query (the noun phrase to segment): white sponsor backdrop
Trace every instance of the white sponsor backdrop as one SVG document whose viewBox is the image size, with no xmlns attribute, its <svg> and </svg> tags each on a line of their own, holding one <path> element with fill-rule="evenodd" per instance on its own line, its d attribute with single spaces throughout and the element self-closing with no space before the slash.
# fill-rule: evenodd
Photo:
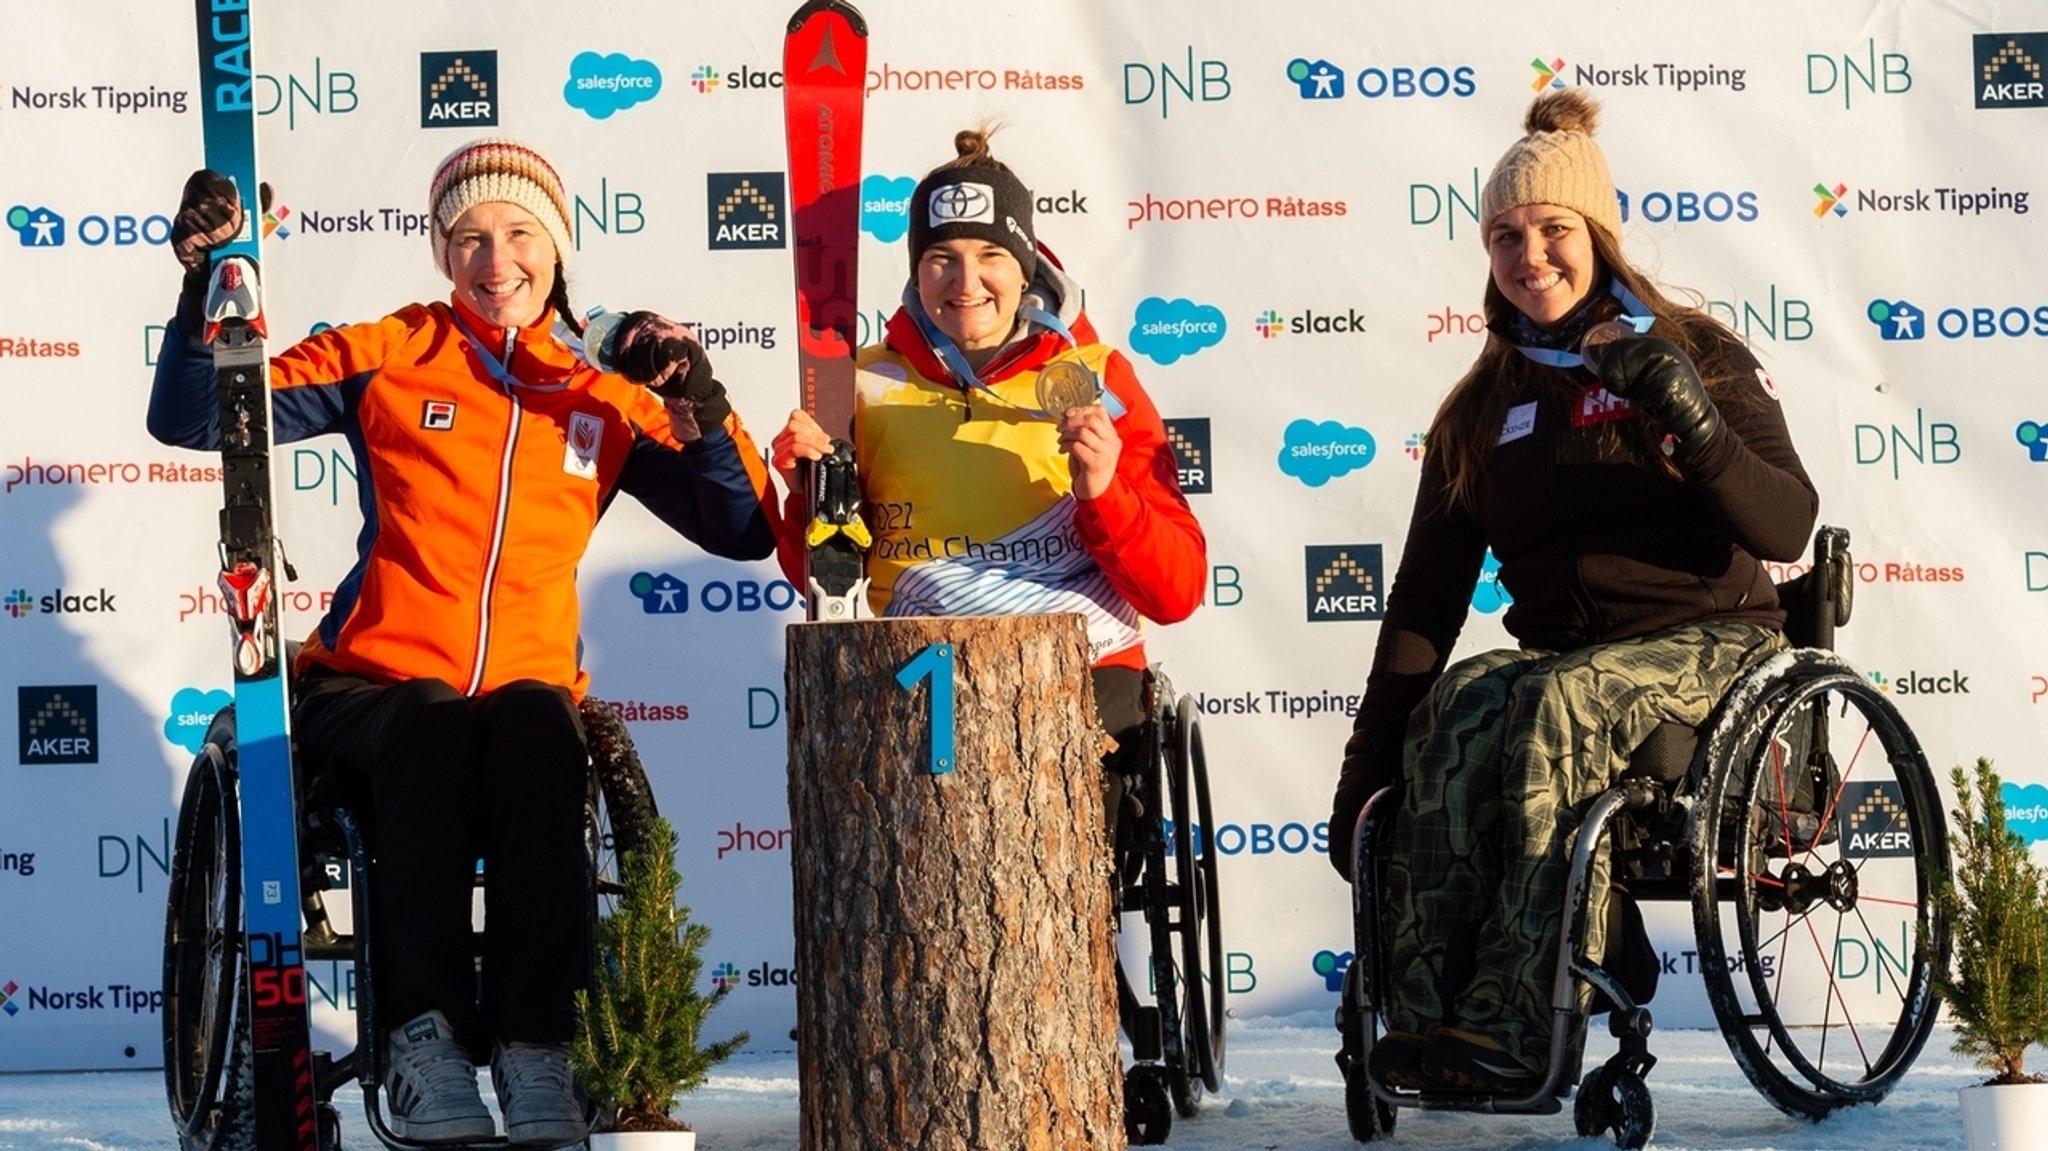
<svg viewBox="0 0 2048 1151">
<path fill-rule="evenodd" d="M 1209 603 L 1186 624 L 1154 633 L 1154 657 L 1208 709 L 1234 1010 L 1251 1016 L 1328 1005 L 1349 944 L 1342 888 L 1324 858 L 1326 800 L 1377 624 L 1317 618 L 1306 587 L 1333 545 L 1381 564 L 1333 591 L 1369 606 L 1394 568 L 1417 473 L 1413 437 L 1479 346 L 1478 187 L 1549 68 L 1605 100 L 1603 143 L 1628 204 L 1627 249 L 1743 331 L 1775 378 L 1828 521 L 1853 530 L 1861 582 L 1844 652 L 1890 684 L 1937 766 L 1987 753 L 2024 787 L 2021 827 L 2046 829 L 2048 466 L 2041 441 L 2048 292 L 2040 277 L 2043 107 L 1982 107 L 1979 33 L 2015 33 L 2022 53 L 1997 63 L 1992 100 L 2037 105 L 2048 15 L 2018 6 L 1735 2 L 1682 8 L 1571 4 L 1534 23 L 1521 5 L 1237 4 L 952 3 L 872 0 L 863 326 L 895 306 L 905 268 L 902 199 L 963 125 L 1001 117 L 996 147 L 1042 195 L 1037 228 L 1083 284 L 1103 336 L 1126 348 L 1183 443 L 1215 569 Z M 21 740 L 0 765 L 0 1069 L 149 1066 L 161 1058 L 154 990 L 175 801 L 202 721 L 228 689 L 226 627 L 213 589 L 216 488 L 210 458 L 155 445 L 142 426 L 153 352 L 178 279 L 164 241 L 182 180 L 201 158 L 191 17 L 180 4 L 76 0 L 0 37 L 0 541 L 0 726 Z M 554 157 L 577 202 L 574 300 L 655 309 L 701 326 L 739 409 L 764 443 L 794 401 L 789 250 L 714 247 L 711 214 L 739 174 L 782 172 L 778 13 L 757 5 L 594 3 L 552 6 L 268 4 L 257 33 L 263 154 L 283 225 L 266 248 L 274 329 L 287 338 L 444 294 L 419 227 L 431 167 L 457 144 L 490 131 L 522 136 Z M 704 559 L 628 501 L 614 509 L 583 569 L 588 661 L 598 694 L 625 704 L 664 808 L 679 821 L 685 897 L 713 930 L 706 972 L 738 986 L 713 1023 L 785 1047 L 792 1022 L 781 627 L 799 616 L 774 567 Z M 287 629 L 303 634 L 348 564 L 358 516 L 342 443 L 282 448 L 282 531 L 298 569 Z M 1133 324 L 1203 308 L 1225 323 L 1211 347 L 1145 337 Z M 350 972 L 319 967 L 320 1026 L 347 1035 Z M 1697 979 L 1668 979 L 1660 1021 L 1706 1023 Z M 1482 588 L 1460 651 L 1504 643 L 1491 588 Z M 1657 921 L 1670 970 L 1687 970 L 1689 929 L 1677 913 Z M 421 90 L 460 58 L 488 88 L 452 85 L 429 110 Z M 683 611 L 649 614 L 648 581 L 686 585 Z M 495 127 L 450 124 L 488 105 Z"/>
</svg>

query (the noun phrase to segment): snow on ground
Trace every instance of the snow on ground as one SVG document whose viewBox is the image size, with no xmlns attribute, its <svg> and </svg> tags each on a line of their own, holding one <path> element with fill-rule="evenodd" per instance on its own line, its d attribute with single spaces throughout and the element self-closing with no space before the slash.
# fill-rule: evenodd
<svg viewBox="0 0 2048 1151">
<path fill-rule="evenodd" d="M 1944 1151 L 1964 1148 L 1956 1090 L 1985 1078 L 1976 1068 L 1948 1051 L 1953 1032 L 1944 1025 L 1892 1096 L 1880 1105 L 1841 1112 L 1818 1125 L 1790 1119 L 1775 1110 L 1743 1077 L 1718 1034 L 1707 1031 L 1660 1032 L 1651 1047 L 1661 1060 L 1648 1079 L 1658 1113 L 1651 1147 L 1666 1151 Z M 1337 1042 L 1326 1011 L 1234 1022 L 1228 1037 L 1227 1082 L 1195 1118 L 1176 1120 L 1166 1146 L 1175 1151 L 1334 1151 L 1359 1147 L 1347 1135 L 1340 1080 L 1331 1057 Z M 0 1075 L 0 1151 L 171 1151 L 175 1144 L 159 1072 Z M 678 1113 L 697 1128 L 702 1151 L 790 1151 L 797 1146 L 797 1070 L 794 1055 L 739 1056 L 721 1067 L 706 1087 L 685 1098 Z M 1401 1111 L 1391 1148 L 1592 1151 L 1613 1147 L 1608 1139 L 1576 1137 L 1568 1107 L 1555 1116 L 1506 1117 Z M 363 1119 L 359 1092 L 339 1091 L 345 1148 L 378 1151 Z M 1612 1049 L 1609 1039 L 1588 1053 L 1602 1057 Z"/>
</svg>

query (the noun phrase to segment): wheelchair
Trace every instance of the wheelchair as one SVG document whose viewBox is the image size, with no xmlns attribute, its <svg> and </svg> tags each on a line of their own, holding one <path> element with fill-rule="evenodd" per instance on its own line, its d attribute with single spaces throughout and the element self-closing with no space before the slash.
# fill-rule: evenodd
<svg viewBox="0 0 2048 1151">
<path fill-rule="evenodd" d="M 1130 1144 L 1164 1144 L 1174 1118 L 1195 1116 L 1204 1092 L 1219 1091 L 1225 1053 L 1226 1022 L 1221 909 L 1216 850 L 1201 837 L 1215 827 L 1197 707 L 1192 696 L 1177 696 L 1166 677 L 1153 668 L 1146 675 L 1146 713 L 1141 754 L 1118 825 L 1115 854 L 1116 915 L 1142 913 L 1148 934 L 1147 995 L 1142 998 L 1119 957 L 1116 972 L 1120 1027 L 1130 1042 L 1134 1062 L 1124 1075 L 1126 1131 Z"/>
<path fill-rule="evenodd" d="M 1832 650 L 1835 629 L 1849 622 L 1854 580 L 1847 530 L 1823 526 L 1816 535 L 1814 567 L 1779 587 L 1790 647 L 1745 672 L 1700 729 L 1669 723 L 1655 729 L 1611 788 L 1591 803 L 1572 848 L 1552 999 L 1554 1025 L 1544 1080 L 1524 1096 L 1396 1088 L 1373 1079 L 1367 1061 L 1386 1023 L 1384 991 L 1390 985 L 1375 850 L 1397 807 L 1391 787 L 1372 797 L 1354 828 L 1353 953 L 1336 1014 L 1348 1128 L 1359 1143 L 1391 1134 L 1399 1108 L 1507 1113 L 1556 1113 L 1575 1073 L 1566 1038 L 1579 1022 L 1581 988 L 1607 1016 L 1619 1051 L 1579 1080 L 1572 1112 L 1580 1136 L 1610 1132 L 1620 1148 L 1644 1147 L 1656 1122 L 1646 1077 L 1657 1060 L 1647 1049 L 1658 963 L 1635 901 L 1687 901 L 1691 906 L 1698 960 L 1715 1019 L 1739 1067 L 1762 1094 L 1787 1115 L 1817 1121 L 1837 1109 L 1881 1100 L 1913 1064 L 1937 1019 L 1931 975 L 1948 964 L 1949 932 L 1931 897 L 1950 869 L 1941 796 L 1919 744 L 1887 696 Z M 1594 863 L 1604 847 L 1612 875 L 1607 954 L 1598 962 L 1587 955 L 1589 894 Z"/>
<path fill-rule="evenodd" d="M 243 928 L 242 866 L 234 712 L 232 704 L 214 717 L 205 743 L 188 774 L 180 806 L 167 899 L 163 1019 L 167 1092 L 183 1151 L 222 1151 L 254 1147 L 257 1106 L 295 1107 L 297 1098 L 256 1100 L 251 1051 L 249 970 Z M 391 1133 L 378 1100 L 384 1054 L 372 976 L 370 843 L 363 816 L 367 797 L 348 794 L 327 776 L 312 779 L 294 748 L 293 769 L 298 778 L 303 960 L 352 960 L 356 971 L 356 1049 L 343 1054 L 313 1051 L 314 1120 L 319 1151 L 338 1151 L 341 1127 L 332 1092 L 347 1081 L 361 1080 L 366 1122 L 383 1144 L 404 1151 L 420 1147 Z M 656 806 L 642 764 L 621 721 L 606 703 L 591 696 L 580 707 L 591 758 L 584 822 L 586 873 L 595 915 L 605 913 L 624 890 L 618 865 L 626 854 L 667 848 L 655 842 Z M 337 930 L 329 899 L 348 899 L 351 929 Z M 502 1135 L 480 1146 L 509 1147 Z"/>
</svg>

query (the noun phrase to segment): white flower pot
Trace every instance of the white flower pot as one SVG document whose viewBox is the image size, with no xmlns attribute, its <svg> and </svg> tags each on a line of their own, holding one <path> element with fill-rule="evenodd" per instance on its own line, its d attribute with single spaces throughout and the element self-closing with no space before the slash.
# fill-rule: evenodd
<svg viewBox="0 0 2048 1151">
<path fill-rule="evenodd" d="M 589 1136 L 588 1145 L 589 1151 L 695 1151 L 696 1135 L 694 1131 L 661 1131 L 657 1132 L 594 1132 Z"/>
<path fill-rule="evenodd" d="M 1964 1130 L 1969 1151 L 2031 1151 L 2042 1146 L 2042 1132 L 2048 1129 L 2048 1083 L 1972 1086 L 1959 1089 Z"/>
</svg>

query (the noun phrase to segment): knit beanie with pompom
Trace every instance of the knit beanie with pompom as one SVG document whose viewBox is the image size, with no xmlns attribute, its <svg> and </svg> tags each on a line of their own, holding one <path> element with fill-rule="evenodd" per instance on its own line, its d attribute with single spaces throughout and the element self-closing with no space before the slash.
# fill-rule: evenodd
<svg viewBox="0 0 2048 1151">
<path fill-rule="evenodd" d="M 1494 168 L 1481 193 L 1481 241 L 1485 244 L 1492 223 L 1503 212 L 1529 204 L 1546 203 L 1568 208 L 1605 229 L 1612 240 L 1621 240 L 1621 215 L 1618 198 L 1605 158 L 1593 138 L 1600 117 L 1598 103 L 1578 89 L 1568 88 L 1541 93 L 1530 105 L 1524 123 L 1527 135 L 1509 147 Z"/>
</svg>

